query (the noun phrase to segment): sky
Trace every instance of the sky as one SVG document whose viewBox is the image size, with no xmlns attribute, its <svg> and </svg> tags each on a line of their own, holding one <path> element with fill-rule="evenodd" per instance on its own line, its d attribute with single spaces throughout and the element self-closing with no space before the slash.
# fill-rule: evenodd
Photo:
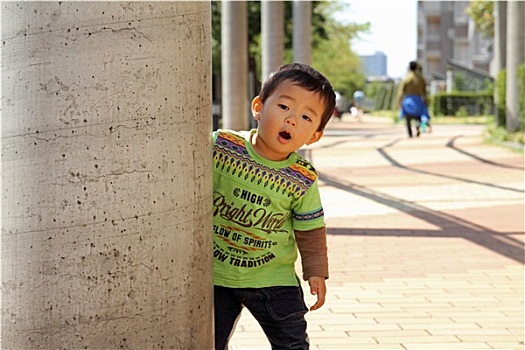
<svg viewBox="0 0 525 350">
<path fill-rule="evenodd" d="M 370 32 L 362 37 L 351 42 L 352 50 L 359 55 L 370 55 L 381 50 L 387 57 L 387 73 L 391 78 L 402 77 L 406 74 L 409 61 L 417 59 L 417 0 L 338 0 L 348 4 L 346 11 L 336 14 L 336 18 L 342 21 L 347 21 L 351 23 L 371 23 Z"/>
</svg>

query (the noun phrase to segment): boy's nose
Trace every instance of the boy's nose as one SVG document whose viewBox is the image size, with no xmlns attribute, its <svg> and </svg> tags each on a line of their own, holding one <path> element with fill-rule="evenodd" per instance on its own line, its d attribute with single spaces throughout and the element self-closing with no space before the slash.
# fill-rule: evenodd
<svg viewBox="0 0 525 350">
<path fill-rule="evenodd" d="M 296 119 L 294 115 L 292 114 L 288 116 L 286 120 L 286 123 L 291 125 L 294 126 L 296 125 Z"/>
</svg>

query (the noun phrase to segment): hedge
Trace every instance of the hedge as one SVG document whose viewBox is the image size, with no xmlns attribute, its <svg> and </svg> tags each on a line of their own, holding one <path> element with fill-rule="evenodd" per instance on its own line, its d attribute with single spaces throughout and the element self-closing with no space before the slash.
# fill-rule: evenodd
<svg viewBox="0 0 525 350">
<path fill-rule="evenodd" d="M 450 93 L 440 92 L 431 97 L 430 108 L 431 115 L 438 116 L 453 116 L 465 113 L 470 116 L 483 115 L 488 115 L 493 114 L 494 108 L 494 98 L 492 92 L 454 92 Z"/>
<path fill-rule="evenodd" d="M 497 80 L 497 95 L 498 99 L 497 112 L 497 118 L 498 116 L 497 125 L 505 127 L 506 123 L 506 80 L 507 72 L 505 68 L 498 73 Z M 525 63 L 518 66 L 517 74 L 518 82 L 518 107 L 519 129 L 522 130 L 525 128 Z"/>
<path fill-rule="evenodd" d="M 520 124 L 520 128 L 522 131 L 525 127 L 525 62 L 518 67 L 518 100 Z"/>
<path fill-rule="evenodd" d="M 497 76 L 497 83 L 496 87 L 497 101 L 498 101 L 496 106 L 497 110 L 497 118 L 496 123 L 501 126 L 505 126 L 506 122 L 506 69 L 502 69 Z"/>
</svg>

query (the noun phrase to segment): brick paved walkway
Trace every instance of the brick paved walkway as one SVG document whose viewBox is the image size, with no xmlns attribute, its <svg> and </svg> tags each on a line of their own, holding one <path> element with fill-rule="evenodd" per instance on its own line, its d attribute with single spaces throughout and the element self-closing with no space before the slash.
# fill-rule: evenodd
<svg viewBox="0 0 525 350">
<path fill-rule="evenodd" d="M 329 295 L 325 307 L 307 315 L 312 349 L 524 349 L 524 158 L 522 154 L 482 143 L 483 126 L 434 126 L 433 134 L 425 134 L 419 139 L 408 139 L 403 125 L 393 125 L 388 119 L 365 117 L 363 123 L 358 123 L 345 114 L 342 122 L 331 121 L 322 140 L 304 151 L 305 156 L 312 160 L 320 174 L 322 196 L 327 219 L 331 277 L 328 281 Z M 270 349 L 269 345 L 258 325 L 245 310 L 230 345 L 230 349 Z M 308 302 L 315 300 L 307 295 Z"/>
</svg>

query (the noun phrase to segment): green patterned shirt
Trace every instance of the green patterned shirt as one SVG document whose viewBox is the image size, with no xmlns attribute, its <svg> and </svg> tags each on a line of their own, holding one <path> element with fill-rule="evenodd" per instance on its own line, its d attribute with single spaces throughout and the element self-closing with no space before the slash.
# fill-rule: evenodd
<svg viewBox="0 0 525 350">
<path fill-rule="evenodd" d="M 296 153 L 291 154 L 286 160 L 277 162 L 265 159 L 257 155 L 251 146 L 250 137 L 256 130 L 237 132 L 219 130 L 213 133 L 214 147 L 213 206 L 214 256 L 214 283 L 221 286 L 237 288 L 258 288 L 274 286 L 299 286 L 294 264 L 298 255 L 295 241 L 294 230 L 306 231 L 324 227 L 324 215 L 318 188 L 318 176 L 311 164 Z"/>
</svg>

